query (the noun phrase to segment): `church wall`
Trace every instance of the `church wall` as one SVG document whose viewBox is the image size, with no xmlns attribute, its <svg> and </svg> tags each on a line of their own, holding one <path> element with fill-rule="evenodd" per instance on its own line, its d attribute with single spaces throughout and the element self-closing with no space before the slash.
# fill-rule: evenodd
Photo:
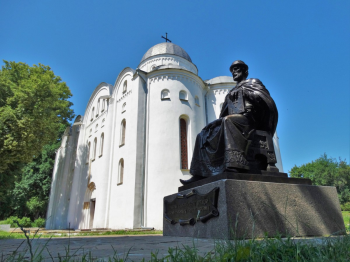
<svg viewBox="0 0 350 262">
<path fill-rule="evenodd" d="M 235 85 L 235 83 L 231 83 L 233 84 L 222 84 L 210 85 L 210 91 L 209 91 L 207 96 L 208 112 L 208 123 L 209 123 L 219 118 L 220 113 L 221 109 L 220 105 L 224 103 L 225 98 L 227 94 Z"/>
<path fill-rule="evenodd" d="M 87 120 L 91 122 L 86 126 L 87 131 L 88 129 L 86 140 L 91 143 L 90 154 L 90 176 L 89 183 L 95 183 L 96 187 L 96 193 L 95 212 L 94 219 L 92 227 L 97 228 L 103 228 L 104 226 L 105 218 L 103 214 L 106 212 L 106 198 L 107 186 L 108 162 L 108 143 L 106 143 L 110 134 L 110 130 L 106 129 L 106 118 L 108 119 L 109 108 L 105 108 L 103 112 L 101 106 L 103 101 L 100 100 L 100 106 L 98 106 L 98 97 L 108 95 L 110 94 L 106 88 L 102 88 L 95 96 L 91 106 L 95 107 L 95 111 L 93 121 L 91 121 L 91 117 Z M 100 155 L 101 137 L 102 132 L 104 135 L 104 151 L 101 157 Z M 94 150 L 94 142 L 96 138 L 96 149 Z M 96 152 L 94 157 L 94 152 Z"/>
<path fill-rule="evenodd" d="M 98 107 L 98 97 L 109 95 L 109 86 L 101 84 L 95 90 L 86 110 L 83 124 L 80 128 L 80 135 L 78 145 L 76 152 L 75 168 L 73 184 L 71 192 L 71 203 L 69 207 L 68 221 L 71 225 L 72 228 L 80 228 L 103 227 L 104 223 L 104 217 L 99 214 L 105 213 L 105 193 L 104 195 L 106 185 L 104 177 L 108 174 L 108 159 L 106 159 L 108 155 L 108 144 L 106 143 L 111 132 L 108 132 L 108 122 L 109 110 L 108 103 L 105 101 L 104 111 L 102 104 L 103 100 L 100 100 L 100 104 Z M 86 223 L 86 219 L 83 212 L 84 202 L 89 200 L 84 199 L 89 183 L 95 183 L 96 187 L 93 198 L 96 198 L 95 215 L 91 225 Z M 103 153 L 101 157 L 99 151 L 102 131 L 104 135 Z M 95 160 L 93 160 L 93 145 L 95 137 L 97 141 L 97 144 Z M 91 144 L 89 161 L 87 161 L 88 149 L 88 142 L 92 143 Z M 95 108 L 93 116 L 92 114 L 92 108 Z"/>
<path fill-rule="evenodd" d="M 113 162 L 112 167 L 110 181 L 110 187 L 108 223 L 108 228 L 118 229 L 133 228 L 134 195 L 135 185 L 136 154 L 137 128 L 137 106 L 138 82 L 132 80 L 132 75 L 130 72 L 122 76 L 116 85 L 113 97 L 115 101 L 114 128 L 114 143 L 112 147 L 113 152 L 112 161 Z M 119 168 L 119 163 L 122 158 L 124 161 L 124 169 L 123 180 L 121 184 L 118 184 Z M 124 119 L 126 122 L 125 143 L 121 146 L 121 124 Z M 125 79 L 127 82 L 127 88 L 126 92 L 123 92 L 123 86 Z M 126 103 L 125 109 L 123 107 L 124 103 Z"/>
<path fill-rule="evenodd" d="M 70 128 L 68 127 L 65 132 L 62 138 L 61 146 L 58 150 L 56 156 L 56 160 L 53 174 L 51 190 L 50 197 L 50 204 L 48 209 L 46 227 L 49 228 L 53 228 L 64 229 L 68 228 L 67 218 L 70 199 L 71 188 L 72 184 L 74 169 L 74 165 L 75 153 L 77 142 L 78 136 L 75 131 L 76 127 Z"/>
<path fill-rule="evenodd" d="M 145 209 L 145 226 L 161 229 L 163 220 L 163 196 L 177 192 L 177 188 L 181 185 L 178 179 L 186 179 L 190 178 L 188 170 L 181 170 L 180 157 L 180 117 L 184 117 L 187 121 L 188 125 L 187 133 L 188 147 L 188 159 L 191 159 L 195 141 L 196 135 L 205 126 L 204 96 L 204 85 L 199 78 L 185 71 L 169 70 L 159 70 L 159 71 L 149 75 L 149 96 L 147 136 L 147 150 L 146 185 L 145 200 L 146 204 Z M 168 89 L 170 93 L 170 99 L 165 100 L 161 100 L 161 90 Z M 180 91 L 187 92 L 187 101 L 178 99 Z M 200 106 L 195 105 L 195 96 L 199 96 Z"/>
</svg>

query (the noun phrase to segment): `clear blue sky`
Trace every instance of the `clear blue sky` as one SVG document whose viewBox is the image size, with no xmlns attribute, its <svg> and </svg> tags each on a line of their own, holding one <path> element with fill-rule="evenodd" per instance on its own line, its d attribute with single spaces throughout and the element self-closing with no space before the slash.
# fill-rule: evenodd
<svg viewBox="0 0 350 262">
<path fill-rule="evenodd" d="M 5 60 L 48 65 L 67 83 L 73 94 L 72 100 L 76 114 L 83 114 L 89 98 L 95 87 L 101 82 L 114 83 L 120 71 L 125 67 L 136 68 L 145 52 L 152 46 L 163 41 L 160 37 L 167 32 L 172 41 L 186 50 L 198 68 L 200 77 L 205 80 L 222 75 L 229 75 L 228 67 L 236 58 L 244 61 L 250 66 L 250 77 L 259 78 L 269 90 L 277 105 L 279 112 L 278 132 L 283 163 L 285 171 L 289 171 L 295 164 L 300 165 L 316 159 L 324 153 L 336 158 L 341 157 L 349 162 L 350 132 L 350 0 L 314 1 L 195 1 L 106 1 L 102 0 L 80 1 L 75 0 L 45 1 L 20 1 L 0 0 L 0 58 Z"/>
</svg>

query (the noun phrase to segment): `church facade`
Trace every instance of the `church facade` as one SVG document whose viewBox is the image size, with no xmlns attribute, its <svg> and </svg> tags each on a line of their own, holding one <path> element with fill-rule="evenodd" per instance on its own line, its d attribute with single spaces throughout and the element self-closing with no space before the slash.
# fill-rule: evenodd
<svg viewBox="0 0 350 262">
<path fill-rule="evenodd" d="M 120 72 L 114 85 L 102 83 L 97 86 L 91 96 L 83 116 L 78 116 L 72 126 L 66 130 L 62 138 L 61 147 L 57 150 L 46 222 L 46 229 L 65 229 L 69 227 L 76 229 L 89 229 L 108 228 L 113 229 L 148 228 L 163 229 L 163 197 L 177 192 L 177 188 L 182 185 L 178 179 L 190 179 L 189 169 L 196 136 L 206 124 L 218 118 L 225 96 L 236 84 L 231 77 L 221 76 L 204 81 L 199 77 L 197 68 L 185 50 L 174 44 L 166 42 L 153 46 L 144 54 L 137 69 L 126 68 Z M 277 161 L 276 166 L 283 172 L 277 134 L 273 139 Z"/>
</svg>

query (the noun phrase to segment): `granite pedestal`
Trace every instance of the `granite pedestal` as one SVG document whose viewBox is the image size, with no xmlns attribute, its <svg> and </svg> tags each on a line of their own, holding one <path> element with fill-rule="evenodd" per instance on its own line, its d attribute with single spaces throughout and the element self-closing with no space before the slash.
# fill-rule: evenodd
<svg viewBox="0 0 350 262">
<path fill-rule="evenodd" d="M 261 237 L 267 236 L 273 237 L 279 234 L 283 236 L 324 236 L 334 234 L 345 234 L 345 228 L 336 189 L 335 187 L 308 185 L 307 180 L 294 181 L 294 185 L 286 180 L 283 184 L 271 178 L 272 182 L 255 181 L 232 179 L 222 179 L 181 191 L 182 198 L 193 190 L 200 194 L 206 194 L 214 189 L 219 187 L 217 206 L 218 216 L 211 218 L 204 223 L 198 220 L 194 225 L 181 225 L 175 221 L 169 222 L 169 217 L 163 219 L 163 236 L 169 236 L 196 237 L 203 238 L 226 239 Z M 164 197 L 164 203 L 171 203 L 177 198 L 178 193 Z M 191 219 L 185 215 L 188 210 L 181 210 L 181 205 L 178 204 L 182 219 Z M 191 202 L 191 209 L 196 208 L 196 203 Z"/>
</svg>

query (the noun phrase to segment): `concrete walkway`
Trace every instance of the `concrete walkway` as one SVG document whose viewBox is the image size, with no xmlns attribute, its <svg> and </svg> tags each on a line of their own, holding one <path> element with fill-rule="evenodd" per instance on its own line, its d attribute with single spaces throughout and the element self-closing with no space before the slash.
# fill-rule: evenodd
<svg viewBox="0 0 350 262">
<path fill-rule="evenodd" d="M 116 256 L 123 259 L 129 250 L 128 261 L 141 261 L 144 257 L 146 262 L 151 259 L 151 252 L 158 253 L 158 258 L 161 258 L 169 254 L 167 249 L 178 247 L 183 249 L 183 245 L 193 247 L 193 244 L 197 247 L 198 253 L 202 255 L 214 249 L 214 240 L 210 239 L 195 239 L 188 237 L 165 237 L 161 235 L 142 235 L 138 236 L 94 236 L 84 237 L 58 238 L 33 240 L 33 251 L 42 249 L 46 244 L 46 247 L 42 253 L 45 259 L 52 261 L 52 257 L 55 261 L 59 261 L 59 256 L 66 256 L 68 245 L 70 249 L 69 255 L 77 257 L 88 255 L 91 250 L 92 257 L 101 259 Z M 7 240 L 0 240 L 0 258 L 3 254 L 4 258 L 11 255 L 16 249 L 23 254 L 28 248 L 26 242 L 22 243 L 24 239 L 9 239 Z M 29 251 L 27 251 L 25 257 L 30 258 Z"/>
</svg>

